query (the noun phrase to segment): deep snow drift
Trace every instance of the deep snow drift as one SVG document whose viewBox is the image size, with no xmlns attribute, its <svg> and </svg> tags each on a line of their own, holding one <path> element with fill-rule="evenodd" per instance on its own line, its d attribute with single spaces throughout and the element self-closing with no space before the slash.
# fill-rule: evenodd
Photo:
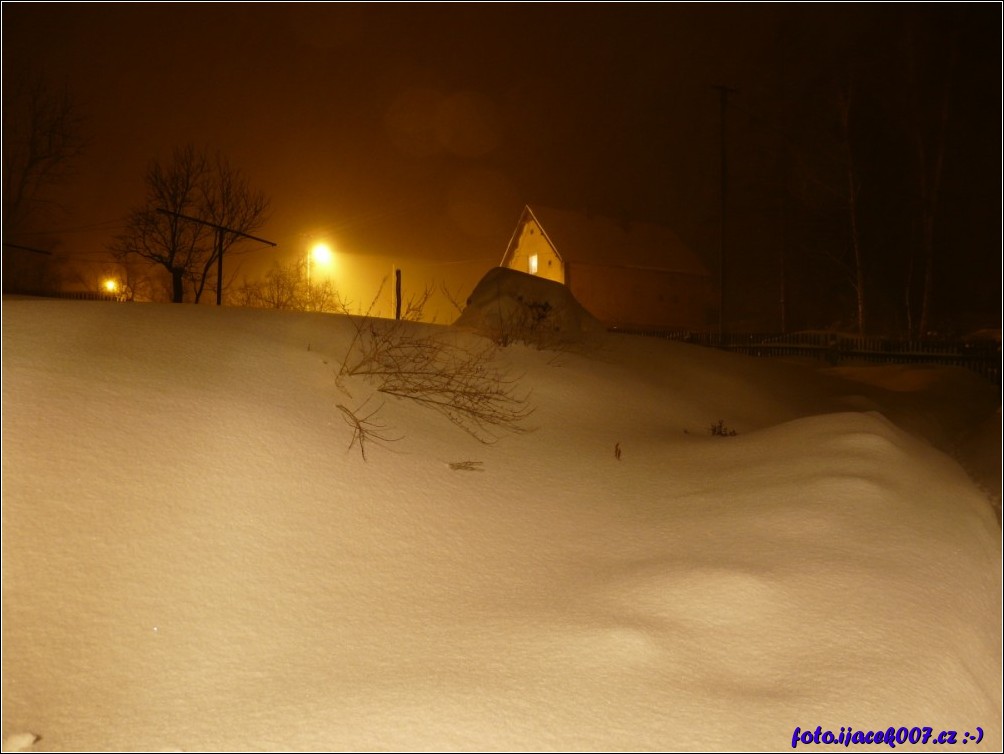
<svg viewBox="0 0 1004 754">
<path fill-rule="evenodd" d="M 335 378 L 360 321 L 346 317 L 183 306 L 7 300 L 3 302 L 3 737 L 34 733 L 44 749 L 777 749 L 790 747 L 794 728 L 868 731 L 926 726 L 985 736 L 975 751 L 1001 749 L 1001 538 L 992 503 L 947 451 L 979 444 L 966 430 L 999 423 L 998 391 L 957 370 L 921 370 L 932 389 L 888 390 L 865 369 L 841 375 L 649 339 L 611 335 L 561 353 L 516 346 L 499 350 L 497 363 L 533 409 L 523 428 L 487 446 L 416 401 L 380 395 L 366 377 Z M 473 353 L 486 341 L 442 327 L 404 325 L 402 338 L 441 337 Z M 370 443 L 364 461 L 341 406 L 368 416 L 387 441 Z M 708 429 L 720 419 L 736 436 L 713 436 Z"/>
<path fill-rule="evenodd" d="M 498 267 L 491 270 L 478 282 L 454 326 L 480 333 L 503 346 L 528 339 L 534 343 L 546 346 L 557 346 L 581 341 L 591 333 L 601 332 L 606 329 L 576 300 L 567 286 L 544 278 L 503 267 Z"/>
</svg>

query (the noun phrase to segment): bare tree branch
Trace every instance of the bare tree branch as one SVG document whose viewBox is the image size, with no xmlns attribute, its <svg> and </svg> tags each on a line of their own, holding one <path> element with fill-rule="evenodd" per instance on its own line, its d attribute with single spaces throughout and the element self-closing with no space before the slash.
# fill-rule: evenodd
<svg viewBox="0 0 1004 754">
<path fill-rule="evenodd" d="M 362 405 L 354 411 L 341 404 L 335 405 L 341 412 L 345 421 L 353 430 L 353 435 L 348 450 L 358 445 L 363 460 L 366 461 L 366 442 L 374 442 L 378 444 L 397 441 L 402 438 L 390 435 L 387 427 L 372 418 L 381 410 L 382 405 L 363 416 L 358 415 Z"/>
<path fill-rule="evenodd" d="M 176 304 L 184 301 L 186 285 L 197 304 L 204 292 L 219 254 L 216 232 L 207 226 L 180 218 L 178 214 L 201 218 L 211 223 L 230 228 L 240 233 L 248 233 L 261 227 L 266 220 L 269 201 L 262 192 L 252 189 L 247 179 L 220 154 L 211 155 L 205 150 L 188 145 L 175 150 L 169 163 L 163 164 L 155 160 L 147 171 L 147 197 L 145 205 L 134 211 L 127 222 L 126 230 L 112 243 L 112 251 L 120 258 L 139 257 L 166 269 L 172 275 L 172 299 Z M 242 237 L 224 232 L 223 245 L 224 252 Z"/>
<path fill-rule="evenodd" d="M 287 263 L 276 262 L 260 281 L 245 281 L 229 296 L 229 302 L 234 305 L 256 308 L 283 309 L 302 311 L 347 313 L 347 304 L 329 280 L 318 282 L 309 281 L 306 274 L 306 265 L 303 259 Z"/>
<path fill-rule="evenodd" d="M 54 187 L 68 178 L 74 161 L 84 150 L 83 120 L 78 107 L 66 88 L 54 89 L 39 75 L 10 76 L 11 85 L 3 88 L 3 223 L 6 237 L 14 235 L 28 222 L 43 214 L 45 209 L 52 205 L 50 193 Z"/>
<path fill-rule="evenodd" d="M 495 364 L 497 348 L 490 343 L 480 349 L 458 345 L 447 337 L 421 334 L 410 329 L 411 325 L 400 321 L 353 318 L 356 334 L 345 357 L 339 376 L 363 376 L 373 382 L 379 392 L 407 399 L 440 413 L 482 443 L 490 444 L 498 439 L 497 431 L 524 432 L 523 421 L 533 413 L 527 404 L 528 396 L 518 390 L 518 380 Z"/>
</svg>

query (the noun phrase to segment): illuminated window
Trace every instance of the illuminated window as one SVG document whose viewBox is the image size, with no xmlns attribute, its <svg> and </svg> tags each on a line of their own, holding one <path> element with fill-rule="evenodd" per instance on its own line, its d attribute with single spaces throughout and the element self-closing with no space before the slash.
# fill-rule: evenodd
<svg viewBox="0 0 1004 754">
<path fill-rule="evenodd" d="M 530 274 L 537 274 L 538 270 L 538 255 L 530 255 L 528 265 Z"/>
</svg>

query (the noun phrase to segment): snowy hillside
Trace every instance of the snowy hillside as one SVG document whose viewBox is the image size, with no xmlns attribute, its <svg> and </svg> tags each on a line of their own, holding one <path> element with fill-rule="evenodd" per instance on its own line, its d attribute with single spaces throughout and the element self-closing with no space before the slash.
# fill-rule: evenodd
<svg viewBox="0 0 1004 754">
<path fill-rule="evenodd" d="M 511 345 L 481 367 L 504 378 L 514 408 L 533 411 L 485 445 L 430 406 L 376 391 L 377 381 L 360 373 L 335 379 L 361 321 L 337 316 L 183 306 L 24 300 L 3 301 L 3 737 L 38 734 L 34 750 L 465 749 L 788 749 L 796 729 L 867 732 L 899 727 L 954 731 L 970 752 L 1001 749 L 1001 542 L 991 478 L 976 484 L 947 450 L 985 458 L 1000 441 L 998 392 L 967 373 L 944 369 L 822 371 L 648 339 L 606 334 L 558 353 Z M 443 340 L 458 354 L 480 354 L 487 340 L 445 327 L 405 325 L 395 338 Z"/>
</svg>

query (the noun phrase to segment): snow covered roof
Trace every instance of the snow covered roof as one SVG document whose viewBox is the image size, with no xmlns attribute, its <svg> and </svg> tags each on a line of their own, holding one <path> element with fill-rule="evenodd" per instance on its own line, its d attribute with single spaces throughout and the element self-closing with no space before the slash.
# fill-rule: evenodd
<svg viewBox="0 0 1004 754">
<path fill-rule="evenodd" d="M 625 267 L 676 272 L 705 276 L 711 274 L 690 248 L 686 246 L 672 230 L 652 223 L 620 221 L 594 214 L 527 205 L 520 219 L 519 228 L 529 219 L 535 219 L 562 260 L 567 263 Z"/>
<path fill-rule="evenodd" d="M 467 305 L 454 325 L 473 329 L 497 342 L 527 342 L 535 345 L 566 343 L 582 340 L 584 333 L 605 331 L 606 327 L 593 317 L 575 298 L 569 288 L 557 282 L 505 267 L 496 267 L 489 271 L 478 283 L 468 300 Z"/>
</svg>

